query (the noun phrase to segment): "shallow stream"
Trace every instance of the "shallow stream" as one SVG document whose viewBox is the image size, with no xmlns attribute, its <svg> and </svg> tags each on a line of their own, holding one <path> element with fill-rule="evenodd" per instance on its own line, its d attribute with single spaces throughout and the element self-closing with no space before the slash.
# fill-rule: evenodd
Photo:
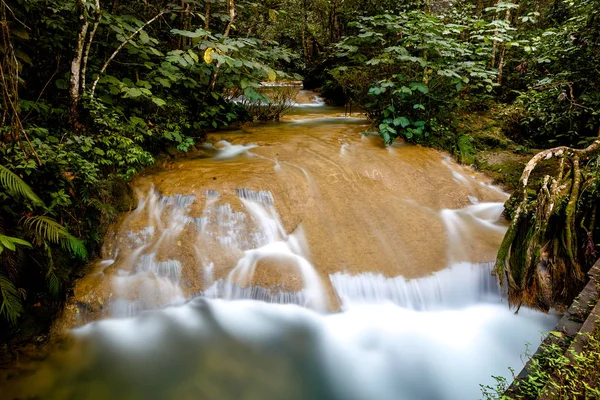
<svg viewBox="0 0 600 400">
<path fill-rule="evenodd" d="M 70 346 L 45 361 L 32 376 L 6 387 L 7 398 L 35 395 L 45 399 L 315 399 L 358 400 L 479 399 L 481 384 L 493 384 L 492 375 L 510 376 L 509 367 L 520 370 L 527 342 L 535 347 L 557 318 L 522 308 L 517 316 L 508 307 L 490 270 L 507 225 L 500 217 L 507 194 L 492 185 L 486 177 L 431 149 L 399 143 L 386 147 L 378 136 L 361 134 L 369 129 L 368 120 L 343 114 L 345 110 L 326 106 L 312 93 L 302 91 L 294 110 L 279 123 L 256 124 L 239 131 L 212 134 L 198 155 L 166 163 L 162 169 L 139 177 L 134 184 L 140 199 L 137 209 L 125 215 L 105 242 L 103 257 L 75 286 L 75 301 L 66 309 L 61 326 L 73 328 Z"/>
</svg>

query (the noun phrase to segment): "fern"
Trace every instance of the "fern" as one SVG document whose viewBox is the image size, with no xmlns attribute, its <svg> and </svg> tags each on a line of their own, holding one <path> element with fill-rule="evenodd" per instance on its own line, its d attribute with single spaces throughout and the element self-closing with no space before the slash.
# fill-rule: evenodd
<svg viewBox="0 0 600 400">
<path fill-rule="evenodd" d="M 60 282 L 58 278 L 54 272 L 51 268 L 48 272 L 46 277 L 48 281 L 48 288 L 53 297 L 57 297 L 59 293 L 60 286 Z"/>
<path fill-rule="evenodd" d="M 19 292 L 11 281 L 0 271 L 0 295 L 1 297 L 0 312 L 13 326 L 24 310 L 20 300 Z"/>
<path fill-rule="evenodd" d="M 69 233 L 66 228 L 51 218 L 46 216 L 34 216 L 26 218 L 24 225 L 25 227 L 34 231 L 37 237 L 43 241 L 60 244 L 65 250 L 78 257 L 83 258 L 87 257 L 87 252 L 85 246 L 82 241 L 78 239 Z"/>
<path fill-rule="evenodd" d="M 11 193 L 20 195 L 28 199 L 36 206 L 43 207 L 45 206 L 43 202 L 35 193 L 30 186 L 25 183 L 22 179 L 7 168 L 0 164 L 0 186 L 4 187 L 7 191 Z"/>
</svg>

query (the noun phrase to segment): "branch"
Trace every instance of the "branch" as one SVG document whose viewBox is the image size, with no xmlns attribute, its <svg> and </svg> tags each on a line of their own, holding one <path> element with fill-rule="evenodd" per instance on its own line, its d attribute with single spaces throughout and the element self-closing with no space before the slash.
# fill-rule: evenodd
<svg viewBox="0 0 600 400">
<path fill-rule="evenodd" d="M 235 5 L 234 0 L 228 0 L 228 6 L 229 10 L 230 20 L 224 32 L 224 37 L 228 37 L 236 15 L 235 10 Z M 219 73 L 219 66 L 218 64 L 211 77 L 209 84 L 209 90 L 213 92 Z M 203 101 L 205 101 L 209 92 L 207 91 L 204 96 Z"/>
<path fill-rule="evenodd" d="M 545 150 L 538 153 L 533 157 L 530 160 L 526 165 L 520 179 L 525 195 L 526 193 L 526 187 L 531 173 L 537 164 L 542 161 L 557 157 L 568 157 L 579 156 L 580 160 L 583 161 L 593 157 L 596 153 L 600 151 L 600 129 L 598 130 L 598 136 L 591 145 L 583 149 L 576 149 L 566 146 L 561 146 L 554 148 Z"/>
<path fill-rule="evenodd" d="M 93 98 L 95 93 L 96 86 L 100 78 L 107 68 L 109 63 L 113 60 L 116 56 L 133 38 L 147 26 L 149 25 L 164 14 L 170 11 L 169 8 L 161 11 L 155 16 L 140 27 L 121 43 L 121 44 L 112 54 L 107 60 L 102 67 L 98 75 L 94 81 L 92 87 L 90 97 Z"/>
<path fill-rule="evenodd" d="M 83 56 L 81 75 L 81 92 L 85 94 L 86 84 L 86 75 L 87 65 L 90 49 L 96 32 L 102 17 L 102 12 L 100 8 L 100 0 L 96 0 L 96 16 L 93 27 L 88 40 L 86 44 Z"/>
<path fill-rule="evenodd" d="M 42 95 L 50 83 L 59 71 L 60 67 L 60 57 L 61 59 L 60 53 L 57 57 L 57 65 L 56 69 L 49 79 L 48 80 L 40 92 L 34 104 L 35 105 L 38 103 Z M 22 121 L 25 122 L 31 114 L 33 110 L 33 108 L 32 108 L 23 119 Z"/>
<path fill-rule="evenodd" d="M 236 15 L 235 11 L 235 7 L 234 0 L 228 0 L 228 4 L 230 20 L 224 32 L 225 37 L 229 36 L 229 33 L 234 21 Z"/>
</svg>

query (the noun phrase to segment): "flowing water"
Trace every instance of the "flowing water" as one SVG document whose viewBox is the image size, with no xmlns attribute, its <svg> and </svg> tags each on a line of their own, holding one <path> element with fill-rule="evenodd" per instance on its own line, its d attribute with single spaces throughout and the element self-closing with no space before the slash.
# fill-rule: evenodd
<svg viewBox="0 0 600 400">
<path fill-rule="evenodd" d="M 519 370 L 527 343 L 538 345 L 542 332 L 551 328 L 556 318 L 524 309 L 517 315 L 510 311 L 490 270 L 506 226 L 500 215 L 507 195 L 478 174 L 431 149 L 399 143 L 385 148 L 379 136 L 361 134 L 370 128 L 366 119 L 345 116 L 342 109 L 325 106 L 311 93 L 302 91 L 298 98 L 299 105 L 280 123 L 257 124 L 240 130 L 210 135 L 202 149 L 192 157 L 165 162 L 160 169 L 139 177 L 134 183 L 140 199 L 137 209 L 124 216 L 106 241 L 102 259 L 75 286 L 75 300 L 66 309 L 61 326 L 73 327 L 70 345 L 37 367 L 33 375 L 6 386 L 6 398 L 31 395 L 52 399 L 322 399 L 350 400 L 479 399 L 479 384 L 493 384 L 492 375 L 509 376 L 508 366 Z"/>
</svg>

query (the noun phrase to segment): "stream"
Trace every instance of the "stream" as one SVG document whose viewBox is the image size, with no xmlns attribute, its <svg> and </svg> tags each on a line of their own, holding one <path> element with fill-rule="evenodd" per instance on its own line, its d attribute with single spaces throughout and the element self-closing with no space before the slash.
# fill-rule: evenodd
<svg viewBox="0 0 600 400">
<path fill-rule="evenodd" d="M 528 343 L 533 350 L 558 317 L 524 309 L 514 315 L 490 271 L 507 224 L 501 216 L 507 195 L 481 174 L 432 149 L 401 143 L 386 147 L 378 135 L 365 133 L 370 123 L 358 115 L 346 116 L 343 109 L 326 106 L 313 92 L 300 91 L 297 106 L 278 123 L 255 124 L 236 131 L 213 133 L 195 156 L 167 161 L 160 168 L 137 177 L 134 183 L 140 202 L 135 210 L 122 216 L 106 239 L 102 257 L 76 285 L 74 301 L 68 305 L 56 328 L 71 331 L 69 343 L 35 368 L 34 372 L 0 389 L 0 398 L 79 399 L 209 399 L 222 400 L 279 399 L 360 400 L 481 399 L 480 384 L 494 385 L 493 375 L 511 378 L 510 367 L 519 372 Z"/>
</svg>

